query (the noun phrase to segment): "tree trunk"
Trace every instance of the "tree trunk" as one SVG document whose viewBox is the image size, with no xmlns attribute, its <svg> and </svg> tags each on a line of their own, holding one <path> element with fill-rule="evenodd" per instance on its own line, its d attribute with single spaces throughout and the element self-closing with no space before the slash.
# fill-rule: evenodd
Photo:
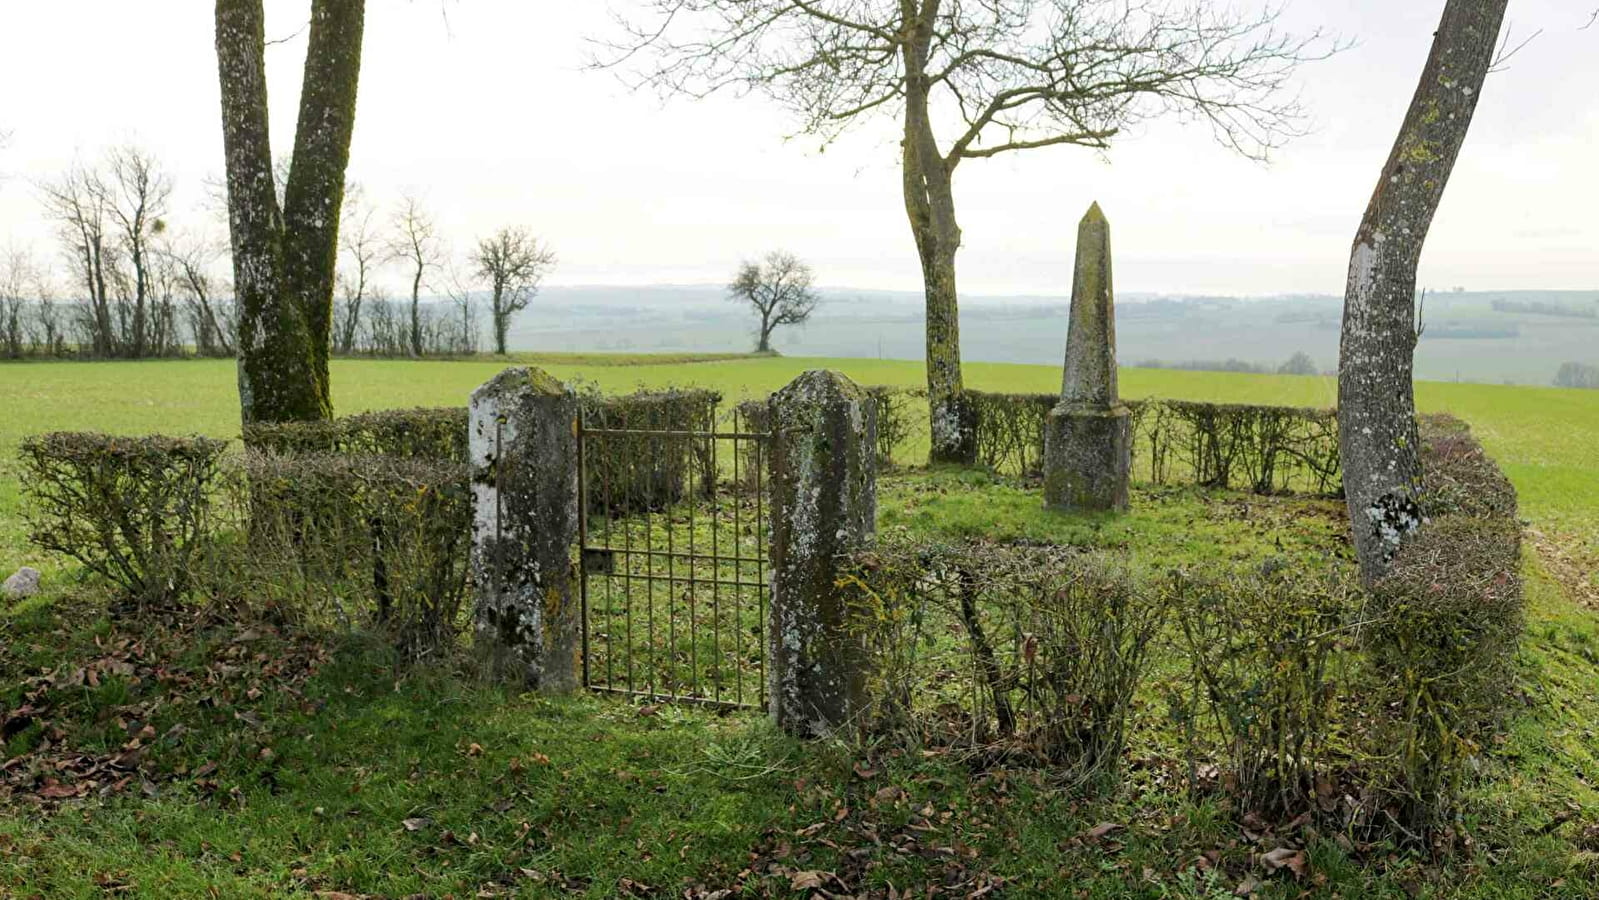
<svg viewBox="0 0 1599 900">
<path fill-rule="evenodd" d="M 423 356 L 421 320 L 420 316 L 419 297 L 422 269 L 419 264 L 413 280 L 410 309 L 410 328 L 409 339 L 411 355 L 415 357 Z"/>
<path fill-rule="evenodd" d="M 1422 525 L 1424 510 L 1413 385 L 1414 348 L 1418 337 L 1415 304 L 1417 268 L 1424 242 L 1467 132 L 1492 59 L 1508 0 L 1448 0 L 1421 81 L 1353 243 L 1346 290 L 1339 369 L 1339 433 L 1345 492 L 1357 555 L 1367 580 L 1383 575 L 1403 541 Z"/>
<path fill-rule="evenodd" d="M 770 335 L 773 327 L 770 322 L 771 313 L 763 310 L 758 341 L 758 345 L 756 349 L 756 353 L 770 353 Z"/>
<path fill-rule="evenodd" d="M 135 299 L 131 356 L 136 359 L 145 357 L 150 351 L 148 339 L 149 326 L 147 308 L 148 298 L 144 256 L 136 234 L 131 241 L 131 262 L 134 269 L 135 281 Z M 140 223 L 135 228 L 143 227 Z"/>
<path fill-rule="evenodd" d="M 262 0 L 216 0 L 216 34 L 238 323 L 237 351 L 242 416 L 245 422 L 330 418 L 332 411 L 327 365 L 338 221 L 353 124 L 362 35 L 364 0 L 314 0 L 297 135 L 283 210 L 276 199 L 269 134 Z"/>
<path fill-rule="evenodd" d="M 493 323 L 496 353 L 502 356 L 507 353 L 507 337 L 509 318 L 509 313 L 505 308 L 505 289 L 498 276 L 496 276 L 491 305 L 491 312 Z"/>
<path fill-rule="evenodd" d="M 331 410 L 329 364 L 340 217 L 355 116 L 363 40 L 364 0 L 316 0 L 313 8 L 290 176 L 284 195 L 284 289 L 304 312 L 312 361 L 322 405 Z"/>
<path fill-rule="evenodd" d="M 261 0 L 216 0 L 216 25 L 231 236 L 238 310 L 238 374 L 242 416 L 246 423 L 328 418 L 332 413 L 318 380 L 305 312 L 284 287 L 284 232 L 272 174 L 264 53 L 264 19 Z"/>
<path fill-rule="evenodd" d="M 976 462 L 975 421 L 963 396 L 955 258 L 962 237 L 955 216 L 952 188 L 953 165 L 940 155 L 928 112 L 929 81 L 924 73 L 934 17 L 928 15 L 916 20 L 912 38 L 903 44 L 906 68 L 904 137 L 902 143 L 903 188 L 907 214 L 922 265 L 925 297 L 926 370 L 930 418 L 930 462 L 970 465 Z"/>
</svg>

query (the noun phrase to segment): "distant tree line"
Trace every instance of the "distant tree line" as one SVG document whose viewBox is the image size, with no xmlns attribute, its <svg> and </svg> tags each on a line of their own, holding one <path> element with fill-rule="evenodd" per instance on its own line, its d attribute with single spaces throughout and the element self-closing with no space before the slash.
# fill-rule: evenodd
<svg viewBox="0 0 1599 900">
<path fill-rule="evenodd" d="M 1169 362 L 1156 359 L 1138 362 L 1135 367 L 1173 370 L 1222 372 L 1255 374 L 1318 375 L 1320 371 L 1314 361 L 1307 353 L 1301 351 L 1295 353 L 1281 365 L 1257 364 L 1234 358 L 1222 360 L 1196 360 Z"/>
<path fill-rule="evenodd" d="M 1599 366 L 1589 365 L 1576 362 L 1566 362 L 1559 367 L 1553 383 L 1558 387 L 1589 389 L 1599 389 Z"/>
<path fill-rule="evenodd" d="M 1593 319 L 1599 318 L 1599 309 L 1575 307 L 1560 304 L 1535 301 L 1517 301 L 1498 299 L 1491 302 L 1492 310 L 1499 312 Z"/>
<path fill-rule="evenodd" d="M 1420 337 L 1429 339 L 1476 340 L 1491 340 L 1514 339 L 1520 336 L 1520 327 L 1515 325 L 1495 325 L 1487 324 L 1479 325 L 1452 323 L 1439 325 L 1429 325 L 1420 333 Z"/>
<path fill-rule="evenodd" d="M 190 356 L 235 357 L 240 327 L 229 240 L 220 236 L 223 186 L 210 184 L 208 203 L 181 216 L 173 209 L 174 179 L 156 157 L 137 145 L 116 146 L 95 163 L 77 163 L 62 173 L 34 182 L 42 213 L 55 232 L 55 255 L 15 246 L 0 252 L 0 358 L 130 359 Z M 383 219 L 357 184 L 345 185 L 340 223 L 330 344 L 333 354 L 411 357 L 472 354 L 480 351 L 485 318 L 495 352 L 505 353 L 512 318 L 531 303 L 557 259 L 548 247 L 525 228 L 506 227 L 478 242 L 457 262 L 423 202 L 403 194 L 393 214 Z M 403 272 L 406 293 L 398 299 L 379 283 L 385 271 Z M 279 160 L 273 172 L 280 201 L 287 181 L 287 162 Z"/>
</svg>

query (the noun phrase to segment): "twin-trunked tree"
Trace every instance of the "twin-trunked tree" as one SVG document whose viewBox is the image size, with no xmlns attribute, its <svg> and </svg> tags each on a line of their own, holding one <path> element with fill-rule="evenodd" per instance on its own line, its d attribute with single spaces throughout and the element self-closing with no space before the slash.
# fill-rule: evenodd
<svg viewBox="0 0 1599 900">
<path fill-rule="evenodd" d="M 215 15 L 230 228 L 238 312 L 238 372 L 242 414 L 246 423 L 329 418 L 331 405 L 328 371 L 339 225 L 358 88 L 364 18 L 364 0 L 314 0 L 294 147 L 282 205 L 277 197 L 269 135 L 263 0 L 216 0 Z"/>
<path fill-rule="evenodd" d="M 1067 143 L 1103 150 L 1127 128 L 1167 113 L 1208 121 L 1222 142 L 1248 156 L 1261 156 L 1294 130 L 1297 108 L 1281 91 L 1296 64 L 1315 51 L 1316 39 L 1291 38 L 1275 31 L 1273 13 L 1241 17 L 1230 3 L 1195 0 L 1180 7 L 1126 0 L 648 0 L 645 11 L 628 23 L 615 64 L 639 64 L 643 83 L 670 92 L 701 96 L 726 88 L 766 93 L 798 114 L 802 132 L 829 141 L 852 125 L 879 114 L 900 120 L 904 204 L 922 267 L 926 304 L 926 349 L 933 461 L 973 462 L 976 448 L 972 418 L 962 395 L 955 257 L 961 241 L 951 180 L 962 161 Z"/>
</svg>

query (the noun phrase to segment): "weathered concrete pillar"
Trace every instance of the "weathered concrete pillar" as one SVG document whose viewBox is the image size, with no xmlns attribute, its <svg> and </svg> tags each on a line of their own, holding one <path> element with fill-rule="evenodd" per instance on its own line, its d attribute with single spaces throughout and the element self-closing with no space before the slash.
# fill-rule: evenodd
<svg viewBox="0 0 1599 900">
<path fill-rule="evenodd" d="M 1130 411 L 1118 399 L 1112 266 L 1108 223 L 1096 202 L 1080 222 L 1061 402 L 1050 412 L 1045 435 L 1045 505 L 1050 509 L 1092 511 L 1128 509 L 1132 443 Z"/>
<path fill-rule="evenodd" d="M 578 453 L 576 429 L 578 405 L 575 393 L 539 368 L 508 368 L 472 393 L 470 403 L 470 457 L 474 510 L 472 564 L 476 594 L 474 614 L 475 646 L 487 677 L 527 689 L 559 694 L 574 689 L 578 683 L 581 621 L 571 554 L 578 537 Z"/>
<path fill-rule="evenodd" d="M 809 370 L 773 396 L 770 402 L 770 459 L 772 596 L 768 629 L 769 705 L 774 721 L 787 732 L 804 737 L 827 735 L 845 725 L 863 708 L 865 685 L 864 643 L 859 628 L 852 627 L 844 593 L 837 585 L 841 557 L 868 544 L 875 533 L 876 495 L 876 409 L 864 391 L 838 372 Z"/>
</svg>

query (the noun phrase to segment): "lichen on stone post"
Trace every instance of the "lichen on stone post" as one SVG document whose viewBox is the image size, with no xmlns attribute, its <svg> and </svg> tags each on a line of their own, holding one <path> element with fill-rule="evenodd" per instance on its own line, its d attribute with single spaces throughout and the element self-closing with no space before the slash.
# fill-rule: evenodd
<svg viewBox="0 0 1599 900">
<path fill-rule="evenodd" d="M 865 678 L 864 644 L 858 629 L 852 627 L 846 594 L 838 584 L 841 559 L 868 544 L 875 534 L 876 496 L 876 409 L 866 392 L 837 372 L 815 370 L 807 372 L 773 396 L 770 402 L 771 445 L 770 462 L 772 596 L 768 629 L 769 706 L 775 722 L 790 734 L 809 738 L 835 733 L 853 720 L 864 704 Z"/>
<path fill-rule="evenodd" d="M 475 588 L 474 643 L 485 677 L 521 688 L 563 694 L 578 686 L 581 621 L 571 551 L 578 538 L 578 404 L 575 392 L 538 368 L 517 367 L 507 369 L 473 392 L 470 402 L 470 458 L 474 509 L 472 563 Z"/>
<path fill-rule="evenodd" d="M 1045 506 L 1062 511 L 1118 511 L 1128 509 L 1132 438 L 1130 410 L 1120 402 L 1117 381 L 1112 265 L 1108 223 L 1096 202 L 1080 222 L 1061 401 L 1049 414 L 1045 435 Z"/>
</svg>

